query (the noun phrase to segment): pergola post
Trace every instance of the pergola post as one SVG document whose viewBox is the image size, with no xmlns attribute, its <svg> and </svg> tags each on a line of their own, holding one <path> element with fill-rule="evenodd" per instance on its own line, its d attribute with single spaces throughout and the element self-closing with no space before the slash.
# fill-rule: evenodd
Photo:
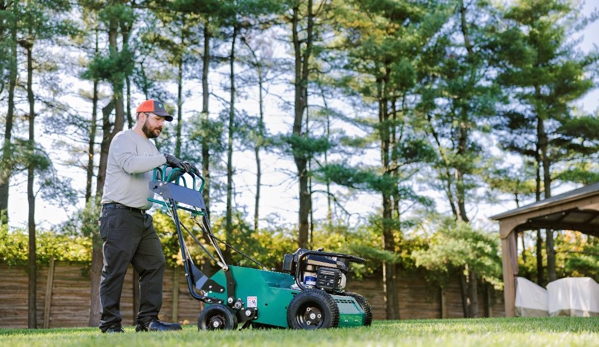
<svg viewBox="0 0 599 347">
<path fill-rule="evenodd" d="M 512 223 L 500 223 L 500 232 L 502 244 L 502 262 L 504 286 L 504 297 L 505 313 L 506 317 L 515 317 L 516 278 L 518 275 L 517 250 L 516 234 Z"/>
</svg>

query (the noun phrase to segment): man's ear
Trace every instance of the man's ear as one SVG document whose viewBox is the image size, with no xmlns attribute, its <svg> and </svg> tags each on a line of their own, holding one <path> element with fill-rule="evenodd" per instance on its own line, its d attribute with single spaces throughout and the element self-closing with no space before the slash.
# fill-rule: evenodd
<svg viewBox="0 0 599 347">
<path fill-rule="evenodd" d="M 147 114 L 142 112 L 138 113 L 137 112 L 136 122 L 144 122 L 145 120 L 146 117 L 147 119 Z"/>
</svg>

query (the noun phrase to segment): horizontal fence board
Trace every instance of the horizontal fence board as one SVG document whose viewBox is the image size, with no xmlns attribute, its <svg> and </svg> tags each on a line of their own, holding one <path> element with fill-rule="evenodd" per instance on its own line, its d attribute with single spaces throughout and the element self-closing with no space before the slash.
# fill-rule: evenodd
<svg viewBox="0 0 599 347">
<path fill-rule="evenodd" d="M 90 280 L 87 265 L 62 262 L 55 262 L 49 322 L 49 328 L 70 327 L 83 327 L 88 326 L 90 310 L 91 293 Z M 0 328 L 27 328 L 28 275 L 25 266 L 10 266 L 0 261 Z M 399 271 L 397 279 L 400 319 L 428 319 L 441 318 L 441 298 L 440 289 L 429 284 L 424 278 Z M 382 277 L 375 276 L 361 279 L 349 279 L 346 290 L 363 295 L 372 307 L 373 320 L 385 320 L 385 300 Z M 197 324 L 197 319 L 204 305 L 189 294 L 187 282 L 183 268 L 178 267 L 178 315 L 175 320 L 184 324 Z M 134 325 L 133 292 L 133 270 L 130 266 L 125 276 L 121 301 L 121 311 L 124 326 Z M 457 279 L 449 282 L 445 290 L 445 299 L 447 318 L 463 318 L 460 284 Z M 174 268 L 167 268 L 164 275 L 163 296 L 163 304 L 159 318 L 168 322 L 173 321 L 172 314 L 173 310 Z M 38 266 L 36 290 L 37 302 L 37 323 L 39 328 L 43 325 L 48 267 Z M 505 316 L 502 292 L 494 292 L 494 303 L 491 308 L 491 316 Z M 483 316 L 484 309 L 483 290 L 479 287 L 479 316 Z"/>
</svg>

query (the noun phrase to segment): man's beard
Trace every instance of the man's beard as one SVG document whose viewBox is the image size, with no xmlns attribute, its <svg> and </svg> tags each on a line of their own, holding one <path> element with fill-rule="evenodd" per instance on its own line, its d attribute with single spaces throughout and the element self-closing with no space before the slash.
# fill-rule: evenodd
<svg viewBox="0 0 599 347">
<path fill-rule="evenodd" d="M 162 130 L 162 127 L 156 127 L 152 129 L 149 128 L 147 118 L 142 127 L 143 134 L 144 133 L 145 134 L 147 138 L 151 139 L 153 138 L 157 138 L 160 134 Z"/>
</svg>

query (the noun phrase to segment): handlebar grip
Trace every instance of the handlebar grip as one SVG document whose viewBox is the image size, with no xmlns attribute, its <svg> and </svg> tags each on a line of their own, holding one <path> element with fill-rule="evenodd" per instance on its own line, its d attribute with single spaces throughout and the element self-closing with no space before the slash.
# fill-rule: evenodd
<svg viewBox="0 0 599 347">
<path fill-rule="evenodd" d="M 197 191 L 202 192 L 205 184 L 205 180 L 199 172 L 191 172 L 187 173 L 192 177 L 192 183 L 191 187 L 187 187 L 187 182 L 183 176 L 186 172 L 178 168 L 172 168 L 167 176 L 166 172 L 168 168 L 171 168 L 167 165 L 163 165 L 165 166 L 155 168 L 153 171 L 153 181 L 161 181 L 170 182 L 175 181 L 175 184 L 180 185 L 178 180 L 183 180 L 182 186 L 191 189 L 196 190 L 196 176 L 201 182 L 200 186 L 197 189 Z M 173 175 L 178 174 L 176 173 L 180 173 L 178 177 L 174 178 Z"/>
</svg>

